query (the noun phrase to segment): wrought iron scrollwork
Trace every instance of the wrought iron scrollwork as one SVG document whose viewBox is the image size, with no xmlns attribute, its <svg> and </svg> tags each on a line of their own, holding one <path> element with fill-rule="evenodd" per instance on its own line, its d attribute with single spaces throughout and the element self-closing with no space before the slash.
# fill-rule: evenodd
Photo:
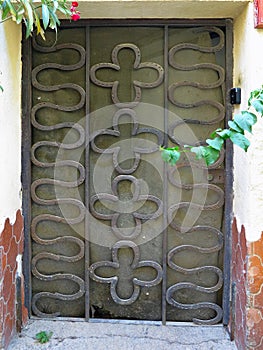
<svg viewBox="0 0 263 350">
<path fill-rule="evenodd" d="M 225 80 L 225 71 L 223 67 L 214 63 L 198 63 L 189 65 L 179 64 L 176 60 L 176 56 L 180 51 L 187 50 L 193 50 L 202 53 L 215 53 L 220 51 L 224 46 L 224 34 L 221 29 L 214 27 L 207 27 L 201 28 L 194 29 L 196 33 L 206 32 L 216 34 L 218 37 L 218 44 L 211 46 L 201 46 L 197 44 L 189 43 L 182 43 L 176 45 L 169 50 L 169 65 L 175 69 L 182 71 L 192 71 L 205 70 L 215 72 L 218 78 L 216 81 L 209 83 L 205 83 L 187 80 L 174 83 L 169 86 L 168 91 L 168 97 L 171 103 L 178 107 L 188 109 L 196 108 L 202 106 L 210 106 L 218 111 L 217 117 L 211 120 L 206 120 L 190 118 L 176 121 L 169 125 L 168 135 L 173 142 L 181 145 L 183 141 L 176 138 L 173 134 L 175 129 L 182 124 L 211 125 L 218 123 L 224 119 L 225 113 L 225 108 L 223 104 L 218 101 L 206 98 L 195 102 L 180 102 L 175 96 L 176 90 L 185 87 L 193 88 L 199 90 L 206 90 L 218 88 L 223 88 Z M 199 140 L 197 144 L 203 144 L 206 142 Z"/>
<path fill-rule="evenodd" d="M 112 182 L 112 194 L 106 193 L 99 193 L 91 197 L 90 202 L 90 209 L 93 216 L 99 219 L 111 221 L 111 227 L 113 232 L 118 238 L 123 239 L 127 238 L 134 239 L 140 235 L 142 227 L 142 220 L 148 220 L 158 218 L 162 213 L 163 207 L 163 203 L 158 197 L 148 194 L 146 195 L 140 194 L 141 189 L 139 180 L 130 175 L 118 175 Z M 131 200 L 124 202 L 120 200 L 118 192 L 118 184 L 122 181 L 128 181 L 135 186 L 134 187 Z M 123 213 L 127 213 L 133 217 L 134 227 L 128 236 L 124 233 L 124 229 L 119 227 L 118 224 L 119 219 Z M 152 202 L 156 205 L 157 209 L 150 213 L 146 214 L 141 212 L 142 209 L 148 202 Z M 105 208 L 108 208 L 107 212 L 99 212 L 95 207 L 97 201 L 105 202 Z M 114 207 L 111 210 L 110 207 Z"/>
<path fill-rule="evenodd" d="M 157 262 L 149 260 L 143 261 L 140 260 L 140 248 L 132 241 L 123 240 L 117 242 L 112 248 L 112 261 L 100 261 L 95 263 L 90 266 L 90 275 L 93 280 L 100 283 L 106 283 L 110 284 L 110 293 L 115 303 L 122 305 L 129 305 L 135 302 L 138 298 L 140 294 L 140 287 L 152 287 L 157 285 L 161 282 L 162 278 L 162 268 Z M 120 265 L 118 258 L 118 250 L 126 247 L 131 248 L 133 252 L 133 260 L 130 266 L 136 276 L 136 271 L 142 267 L 147 267 L 155 270 L 156 276 L 154 279 L 145 281 L 135 277 L 132 278 L 133 290 L 132 295 L 128 298 L 125 299 L 120 297 L 117 292 L 117 285 L 120 277 L 116 276 L 108 277 L 102 277 L 96 274 L 96 269 L 101 268 L 99 267 L 118 269 Z"/>
<path fill-rule="evenodd" d="M 158 151 L 159 147 L 158 145 L 162 144 L 163 140 L 163 133 L 159 130 L 152 128 L 145 128 L 139 127 L 139 125 L 135 111 L 129 108 L 124 108 L 117 111 L 113 117 L 112 129 L 107 129 L 99 130 L 95 132 L 91 135 L 91 147 L 93 151 L 98 153 L 105 154 L 112 154 L 114 167 L 121 174 L 130 174 L 134 172 L 138 167 L 141 159 L 141 154 L 147 154 L 152 153 Z M 121 117 L 129 115 L 133 126 L 132 128 L 131 137 L 134 145 L 131 151 L 135 157 L 131 158 L 135 160 L 134 161 L 132 167 L 126 169 L 120 166 L 119 161 L 119 155 L 121 151 L 122 143 L 118 144 L 118 140 L 121 135 L 119 127 L 119 122 Z M 156 136 L 157 140 L 156 144 L 146 147 L 142 147 L 142 140 L 138 140 L 138 145 L 136 145 L 136 136 L 140 135 L 146 133 L 152 134 Z M 103 149 L 97 146 L 96 143 L 97 138 L 104 135 L 104 140 L 107 138 L 112 137 L 116 138 L 116 144 L 113 144 L 113 147 L 110 147 Z M 125 143 L 123 145 L 127 147 Z"/>
<path fill-rule="evenodd" d="M 204 266 L 192 268 L 187 268 L 180 266 L 173 261 L 173 259 L 178 253 L 183 251 L 196 252 L 202 254 L 209 254 L 220 251 L 223 246 L 223 235 L 221 231 L 210 226 L 195 226 L 186 233 L 195 233 L 206 231 L 214 234 L 217 238 L 217 244 L 211 247 L 207 248 L 191 245 L 182 245 L 175 247 L 168 252 L 167 259 L 168 266 L 173 270 L 185 275 L 195 275 L 204 272 L 211 272 L 216 274 L 218 279 L 217 283 L 213 286 L 208 287 L 200 286 L 194 283 L 188 282 L 180 282 L 171 286 L 167 289 L 166 298 L 168 303 L 180 309 L 188 310 L 211 309 L 215 311 L 216 315 L 214 318 L 205 320 L 203 319 L 193 318 L 193 322 L 199 324 L 215 324 L 221 321 L 223 312 L 221 307 L 215 303 L 209 302 L 203 302 L 184 304 L 177 301 L 173 294 L 180 290 L 193 290 L 202 293 L 208 293 L 206 294 L 214 293 L 221 289 L 223 282 L 223 274 L 220 268 L 213 266 Z"/>
<path fill-rule="evenodd" d="M 79 250 L 77 254 L 70 256 L 48 252 L 37 253 L 32 260 L 32 272 L 34 277 L 41 281 L 49 282 L 62 280 L 78 285 L 78 290 L 72 294 L 44 291 L 34 294 L 32 300 L 32 310 L 37 316 L 46 317 L 60 316 L 60 311 L 47 313 L 40 309 L 38 304 L 42 298 L 47 298 L 66 301 L 72 301 L 80 298 L 85 293 L 84 280 L 75 274 L 63 272 L 63 273 L 44 274 L 40 272 L 37 266 L 40 261 L 47 259 L 56 262 L 69 262 L 74 263 L 84 258 L 84 242 L 79 238 L 68 235 L 48 239 L 41 238 L 38 232 L 39 224 L 47 222 L 74 225 L 83 222 L 85 215 L 85 206 L 81 200 L 74 198 L 54 198 L 48 199 L 42 198 L 36 193 L 41 186 L 58 186 L 69 189 L 79 187 L 85 180 L 85 170 L 83 165 L 75 160 L 71 159 L 64 160 L 44 161 L 38 159 L 38 150 L 42 147 L 50 147 L 58 149 L 73 150 L 83 146 L 85 139 L 85 132 L 82 126 L 73 122 L 64 122 L 52 125 L 45 125 L 40 123 L 37 119 L 38 112 L 43 109 L 67 112 L 72 112 L 80 110 L 85 105 L 85 92 L 83 88 L 77 84 L 65 83 L 54 85 L 44 85 L 38 81 L 38 75 L 42 72 L 52 69 L 63 71 L 73 71 L 82 67 L 85 63 L 85 49 L 79 45 L 70 43 L 48 47 L 39 45 L 33 37 L 33 46 L 36 51 L 43 53 L 50 53 L 57 52 L 61 50 L 73 50 L 79 52 L 79 60 L 76 64 L 65 65 L 52 62 L 38 65 L 32 70 L 32 84 L 36 90 L 50 93 L 65 89 L 70 89 L 75 91 L 80 97 L 78 103 L 70 106 L 66 105 L 60 105 L 46 101 L 35 104 L 31 111 L 31 124 L 37 130 L 48 132 L 64 129 L 74 129 L 78 135 L 77 141 L 70 143 L 44 140 L 35 142 L 32 146 L 31 151 L 31 159 L 33 164 L 38 168 L 59 168 L 70 167 L 78 172 L 78 178 L 73 181 L 64 181 L 52 178 L 41 178 L 34 180 L 31 186 L 31 195 L 33 203 L 42 206 L 57 207 L 61 205 L 71 205 L 78 209 L 78 215 L 74 217 L 59 216 L 55 214 L 39 214 L 33 217 L 31 228 L 31 236 L 34 242 L 40 246 L 51 247 L 56 244 L 63 246 L 63 243 L 77 246 Z"/>
<path fill-rule="evenodd" d="M 111 53 L 112 63 L 98 63 L 91 67 L 90 72 L 90 77 L 93 83 L 99 86 L 106 88 L 111 88 L 111 95 L 113 103 L 119 108 L 133 108 L 140 102 L 141 98 L 141 89 L 148 88 L 153 88 L 158 86 L 162 83 L 164 75 L 164 71 L 163 67 L 156 63 L 152 62 L 141 62 L 141 53 L 139 48 L 135 44 L 131 43 L 125 43 L 116 45 L 113 49 Z M 117 80 L 109 82 L 103 81 L 97 78 L 97 71 L 101 69 L 110 69 L 116 71 L 120 71 L 121 67 L 119 63 L 118 56 L 119 52 L 124 49 L 128 49 L 133 51 L 135 55 L 135 58 L 133 66 L 134 70 L 147 69 L 151 69 L 156 71 L 158 75 L 157 79 L 151 83 L 135 80 L 132 81 L 133 86 L 135 91 L 135 96 L 133 101 L 121 102 L 118 96 L 119 81 Z"/>
</svg>

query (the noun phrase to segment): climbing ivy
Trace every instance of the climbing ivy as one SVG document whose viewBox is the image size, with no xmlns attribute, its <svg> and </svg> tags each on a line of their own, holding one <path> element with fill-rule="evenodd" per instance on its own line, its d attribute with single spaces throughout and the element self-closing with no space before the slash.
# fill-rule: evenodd
<svg viewBox="0 0 263 350">
<path fill-rule="evenodd" d="M 260 88 L 252 91 L 248 100 L 248 109 L 234 115 L 234 119 L 228 122 L 228 128 L 224 129 L 219 128 L 214 131 L 206 141 L 206 146 L 191 146 L 185 145 L 181 148 L 178 146 L 171 148 L 160 147 L 163 160 L 171 165 L 175 165 L 180 158 L 181 154 L 189 151 L 195 154 L 197 159 L 204 159 L 207 165 L 208 166 L 213 164 L 219 158 L 220 152 L 226 140 L 228 139 L 241 148 L 246 152 L 250 146 L 250 142 L 245 135 L 246 132 L 252 133 L 252 127 L 257 121 L 257 117 L 256 113 L 263 117 L 263 86 Z"/>
</svg>

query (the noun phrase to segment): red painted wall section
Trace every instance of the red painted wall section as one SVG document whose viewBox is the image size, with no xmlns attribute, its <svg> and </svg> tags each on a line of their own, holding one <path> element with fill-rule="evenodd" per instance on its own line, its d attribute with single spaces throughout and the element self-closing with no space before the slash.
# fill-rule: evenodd
<svg viewBox="0 0 263 350">
<path fill-rule="evenodd" d="M 22 325 L 26 323 L 28 315 L 27 310 L 24 306 L 24 291 L 23 276 L 18 277 L 17 270 L 17 256 L 23 254 L 24 235 L 23 224 L 23 218 L 19 209 L 16 214 L 16 222 L 11 226 L 9 219 L 6 220 L 4 228 L 0 236 L 0 348 L 6 349 L 11 339 L 20 329 Z"/>
<path fill-rule="evenodd" d="M 235 293 L 233 294 L 232 307 L 232 316 L 230 324 L 230 331 L 236 343 L 237 349 L 242 350 L 246 349 L 247 328 L 246 323 L 247 290 L 247 247 L 246 243 L 245 230 L 244 226 L 242 226 L 241 231 L 238 230 L 237 225 L 236 219 L 234 219 L 232 225 L 232 286 L 235 285 Z"/>
<path fill-rule="evenodd" d="M 243 225 L 239 233 L 236 220 L 234 218 L 232 226 L 232 282 L 235 286 L 234 300 L 232 302 L 232 316 L 230 324 L 230 330 L 236 344 L 238 350 L 263 350 L 263 233 L 260 240 L 253 242 L 247 242 Z"/>
<path fill-rule="evenodd" d="M 255 28 L 263 28 L 263 0 L 254 0 L 254 24 Z"/>
<path fill-rule="evenodd" d="M 247 326 L 247 341 L 248 349 L 259 350 L 263 349 L 263 233 L 260 239 L 255 242 L 251 242 L 248 246 L 248 291 Z"/>
</svg>

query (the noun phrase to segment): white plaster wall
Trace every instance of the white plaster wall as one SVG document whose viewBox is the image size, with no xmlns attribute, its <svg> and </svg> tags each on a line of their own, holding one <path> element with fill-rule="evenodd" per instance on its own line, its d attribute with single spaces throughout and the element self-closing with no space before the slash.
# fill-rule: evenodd
<svg viewBox="0 0 263 350">
<path fill-rule="evenodd" d="M 8 20 L 7 22 L 0 24 L 0 83 L 4 89 L 3 93 L 0 92 L 0 234 L 2 231 L 6 218 L 10 218 L 11 223 L 14 223 L 16 211 L 21 208 L 21 184 L 20 180 L 21 168 L 21 48 L 20 43 L 21 41 L 20 26 Z"/>
<path fill-rule="evenodd" d="M 237 217 L 239 225 L 243 224 L 246 229 L 246 233 L 248 241 L 254 241 L 260 238 L 263 227 L 263 119 L 259 118 L 258 122 L 253 129 L 253 136 L 248 135 L 251 141 L 251 145 L 247 153 L 234 146 L 234 213 Z M 242 104 L 239 109 L 243 110 L 247 108 L 247 100 L 251 91 L 263 85 L 263 29 L 254 29 L 254 10 L 253 5 L 251 2 L 240 16 L 236 20 L 234 24 L 234 85 L 242 87 Z"/>
</svg>

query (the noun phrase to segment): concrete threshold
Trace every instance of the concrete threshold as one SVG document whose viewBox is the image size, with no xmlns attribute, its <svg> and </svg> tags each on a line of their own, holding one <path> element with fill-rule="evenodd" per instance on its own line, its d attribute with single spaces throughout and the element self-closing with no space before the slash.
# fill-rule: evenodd
<svg viewBox="0 0 263 350">
<path fill-rule="evenodd" d="M 233 342 L 230 341 L 228 334 L 222 325 L 210 326 L 198 326 L 191 324 L 174 324 L 163 326 L 160 324 L 143 323 L 115 322 L 93 322 L 89 323 L 85 322 L 45 320 L 30 320 L 28 324 L 23 330 L 21 334 L 14 339 L 9 345 L 8 350 L 28 350 L 35 349 L 44 350 L 48 349 L 61 350 L 144 350 L 210 350 L 233 350 L 237 349 Z M 40 344 L 36 339 L 36 334 L 42 331 L 53 332 L 51 339 L 46 344 Z"/>
</svg>

